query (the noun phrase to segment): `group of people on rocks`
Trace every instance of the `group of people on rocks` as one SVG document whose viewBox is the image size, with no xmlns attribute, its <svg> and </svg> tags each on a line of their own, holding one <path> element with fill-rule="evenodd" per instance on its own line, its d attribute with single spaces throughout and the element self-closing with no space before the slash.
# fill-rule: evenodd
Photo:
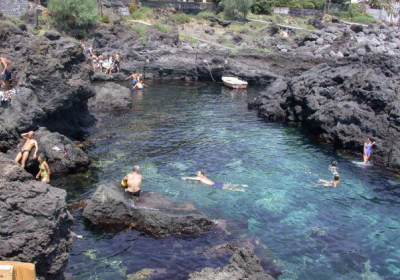
<svg viewBox="0 0 400 280">
<path fill-rule="evenodd" d="M 15 161 L 17 163 L 21 162 L 22 168 L 25 168 L 28 158 L 33 148 L 34 152 L 32 158 L 38 160 L 39 164 L 39 171 L 36 176 L 36 179 L 40 179 L 41 181 L 46 183 L 50 183 L 50 168 L 46 160 L 46 157 L 41 152 L 37 157 L 37 153 L 39 149 L 38 144 L 34 137 L 34 131 L 30 131 L 27 133 L 21 133 L 21 137 L 26 140 L 21 149 L 17 154 Z"/>
<path fill-rule="evenodd" d="M 103 73 L 104 69 L 106 74 L 110 74 L 114 71 L 118 73 L 120 72 L 120 62 L 121 58 L 119 54 L 117 52 L 113 55 L 106 55 L 100 54 L 96 55 L 93 51 L 93 48 L 91 47 L 86 48 L 84 44 L 81 45 L 84 49 L 87 56 L 91 59 L 92 63 L 93 70 L 94 72 L 99 71 Z"/>
</svg>

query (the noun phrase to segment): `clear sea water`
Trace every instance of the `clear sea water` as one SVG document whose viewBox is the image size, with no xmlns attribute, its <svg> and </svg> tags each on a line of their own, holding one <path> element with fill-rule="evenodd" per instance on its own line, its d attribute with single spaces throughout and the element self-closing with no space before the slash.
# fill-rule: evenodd
<svg viewBox="0 0 400 280">
<path fill-rule="evenodd" d="M 300 128 L 261 120 L 255 111 L 247 111 L 247 101 L 262 89 L 250 88 L 245 91 L 230 90 L 214 83 L 150 82 L 147 91 L 132 94 L 133 105 L 130 111 L 100 114 L 101 120 L 93 130 L 86 148 L 93 162 L 88 172 L 53 181 L 67 189 L 70 201 L 86 197 L 101 183 L 118 183 L 134 164 L 140 164 L 145 180 L 142 189 L 163 194 L 174 200 L 192 200 L 199 210 L 226 227 L 225 232 L 216 229 L 199 237 L 172 237 L 156 239 L 135 231 L 104 233 L 85 223 L 79 213 L 75 213 L 74 231 L 84 236 L 83 240 L 75 240 L 67 270 L 80 280 L 109 279 L 118 280 L 146 268 L 157 269 L 159 273 L 154 279 L 186 279 L 191 272 L 207 267 L 225 266 L 232 255 L 216 248 L 226 243 L 253 244 L 266 270 L 271 267 L 271 259 L 281 273 L 279 280 L 304 279 L 310 280 L 333 279 L 400 279 L 400 178 L 395 174 L 374 166 L 362 166 L 352 162 L 361 160 L 361 155 L 344 154 L 333 150 L 330 146 L 311 141 Z M 192 176 L 200 169 L 205 170 L 208 177 L 217 182 L 249 185 L 244 193 L 215 189 L 199 184 L 180 180 L 181 176 Z M 328 168 L 331 159 L 338 161 L 341 182 L 336 189 L 316 185 L 318 179 L 331 180 L 332 174 Z"/>
</svg>

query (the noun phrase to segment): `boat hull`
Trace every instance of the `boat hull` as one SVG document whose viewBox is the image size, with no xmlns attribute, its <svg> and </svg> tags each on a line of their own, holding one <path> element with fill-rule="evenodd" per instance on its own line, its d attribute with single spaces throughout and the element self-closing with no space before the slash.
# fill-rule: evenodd
<svg viewBox="0 0 400 280">
<path fill-rule="evenodd" d="M 224 82 L 224 85 L 231 88 L 238 89 L 243 89 L 247 88 L 247 84 L 232 84 Z"/>
</svg>

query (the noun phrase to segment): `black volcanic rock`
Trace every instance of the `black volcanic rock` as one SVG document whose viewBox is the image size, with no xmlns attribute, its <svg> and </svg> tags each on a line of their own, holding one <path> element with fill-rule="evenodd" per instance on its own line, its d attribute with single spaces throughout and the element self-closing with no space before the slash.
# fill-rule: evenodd
<svg viewBox="0 0 400 280">
<path fill-rule="evenodd" d="M 91 98 L 89 101 L 89 107 L 91 107 L 106 110 L 119 110 L 130 109 L 132 104 L 131 95 L 131 91 L 126 87 L 117 84 L 112 82 L 103 85 L 95 87 L 96 93 L 95 97 Z"/>
<path fill-rule="evenodd" d="M 41 182 L 32 181 L 32 176 L 11 160 L 0 158 L 0 252 L 0 260 L 30 262 L 35 264 L 37 276 L 45 279 L 60 280 L 64 279 L 63 273 L 67 264 L 71 242 L 71 238 L 69 229 L 71 217 L 68 211 L 65 199 L 66 195 L 65 191 Z"/>
<path fill-rule="evenodd" d="M 94 91 L 90 84 L 91 66 L 88 59 L 84 54 L 81 46 L 76 40 L 61 38 L 56 41 L 51 41 L 45 37 L 31 35 L 5 23 L 0 23 L 0 55 L 8 58 L 12 64 L 12 87 L 18 88 L 20 94 L 13 96 L 12 104 L 6 108 L 0 111 L 0 139 L 5 140 L 15 146 L 19 133 L 37 129 L 40 125 L 73 138 L 82 138 L 86 128 L 94 123 L 94 118 L 88 113 L 87 100 L 94 95 Z"/>
<path fill-rule="evenodd" d="M 93 224 L 103 229 L 115 231 L 130 228 L 134 228 L 154 236 L 161 236 L 185 234 L 192 234 L 196 235 L 208 231 L 212 225 L 212 221 L 204 215 L 198 212 L 192 203 L 180 203 L 171 201 L 167 197 L 153 193 L 147 192 L 142 192 L 140 202 L 134 201 L 124 193 L 123 189 L 119 186 L 108 184 L 106 185 L 100 185 L 89 200 L 83 212 L 83 216 Z"/>
</svg>

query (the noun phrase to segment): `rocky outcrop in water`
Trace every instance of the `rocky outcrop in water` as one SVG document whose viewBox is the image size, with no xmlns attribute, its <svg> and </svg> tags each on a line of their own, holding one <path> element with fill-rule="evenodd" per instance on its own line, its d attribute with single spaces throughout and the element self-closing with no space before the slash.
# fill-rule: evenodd
<svg viewBox="0 0 400 280">
<path fill-rule="evenodd" d="M 94 122 L 94 118 L 89 114 L 86 101 L 95 94 L 90 84 L 91 67 L 84 54 L 81 45 L 75 40 L 62 37 L 58 40 L 51 41 L 45 37 L 32 35 L 6 23 L 0 23 L 0 55 L 8 58 L 12 64 L 12 86 L 18 88 L 20 94 L 14 95 L 11 105 L 0 109 L 0 139 L 8 143 L 9 148 L 15 146 L 19 133 L 37 129 L 40 125 L 52 130 L 74 138 L 82 138 L 85 133 L 85 129 Z"/>
<path fill-rule="evenodd" d="M 32 180 L 32 176 L 25 171 L 18 165 L 14 164 L 11 160 L 0 158 L 0 260 L 31 262 L 36 265 L 36 273 L 39 279 L 45 279 L 58 280 L 64 279 L 63 273 L 67 264 L 71 242 L 69 227 L 71 217 L 67 210 L 67 206 L 65 201 L 66 193 L 65 191 L 41 182 L 36 182 Z"/>
<path fill-rule="evenodd" d="M 107 83 L 107 84 L 95 87 L 96 93 L 94 97 L 90 99 L 88 103 L 89 107 L 98 109 L 107 110 L 123 110 L 130 109 L 132 104 L 131 95 L 131 91 L 125 87 L 112 82 Z"/>
<path fill-rule="evenodd" d="M 199 272 L 195 272 L 189 275 L 189 280 L 221 280 L 225 279 L 236 280 L 246 279 L 263 280 L 273 280 L 276 279 L 264 272 L 264 271 L 257 256 L 250 249 L 244 248 L 239 248 L 241 249 L 236 249 L 227 266 L 220 268 L 213 269 L 211 268 L 205 268 Z"/>
<path fill-rule="evenodd" d="M 83 216 L 92 223 L 101 228 L 114 231 L 129 228 L 134 228 L 154 236 L 160 236 L 186 234 L 200 234 L 209 230 L 212 225 L 212 221 L 204 215 L 198 212 L 192 203 L 174 202 L 164 196 L 148 192 L 142 192 L 140 201 L 134 201 L 126 195 L 121 187 L 111 184 L 99 186 L 88 202 L 83 212 Z"/>
<path fill-rule="evenodd" d="M 320 135 L 324 140 L 346 149 L 362 152 L 363 144 L 367 137 L 371 137 L 376 143 L 374 154 L 371 160 L 390 166 L 400 168 L 400 146 L 397 140 L 400 135 L 400 104 L 395 77 L 399 70 L 399 60 L 384 55 L 376 56 L 377 55 L 343 61 L 334 67 L 322 64 L 287 82 L 278 79 L 265 90 L 257 100 L 249 105 L 259 109 L 260 116 L 268 119 L 301 122 L 315 134 Z"/>
</svg>

